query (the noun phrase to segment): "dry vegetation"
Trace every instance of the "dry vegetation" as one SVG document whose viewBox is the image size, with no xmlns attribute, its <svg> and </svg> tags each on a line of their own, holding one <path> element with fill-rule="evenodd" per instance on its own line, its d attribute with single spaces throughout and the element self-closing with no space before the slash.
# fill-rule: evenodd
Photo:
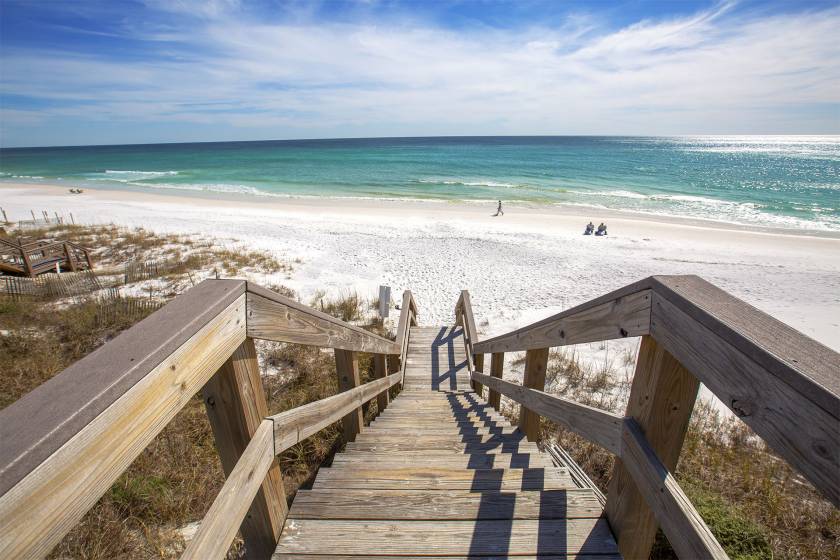
<svg viewBox="0 0 840 560">
<path fill-rule="evenodd" d="M 708 404 L 699 401 L 694 410 L 675 477 L 733 560 L 784 559 L 831 559 L 840 557 L 840 513 L 805 480 L 774 454 L 752 430 L 737 418 L 722 415 Z M 625 379 L 615 364 L 608 362 L 593 367 L 583 366 L 570 349 L 551 352 L 547 372 L 546 386 L 548 391 L 588 405 L 619 413 L 624 413 L 632 379 Z M 610 453 L 553 423 L 543 421 L 542 426 L 545 441 L 555 441 L 569 452 L 602 491 L 606 492 L 614 461 Z M 677 558 L 660 531 L 651 557 L 657 559 Z M 635 355 L 621 356 L 622 366 L 635 363 Z M 519 405 L 505 408 L 506 414 L 515 416 Z"/>
<path fill-rule="evenodd" d="M 52 553 L 51 558 L 96 559 L 177 558 L 183 549 L 186 534 L 206 512 L 225 480 L 200 394 L 195 396 L 135 461 Z M 92 296 L 55 300 L 0 300 L 0 409 L 10 404 L 155 310 L 154 306 L 131 307 L 133 313 L 113 313 L 114 299 Z M 271 274 L 283 276 L 292 268 L 263 253 L 223 247 L 209 240 L 190 236 L 158 235 L 142 229 L 130 230 L 113 226 L 61 226 L 27 233 L 38 238 L 61 237 L 95 249 L 95 262 L 100 275 L 119 284 L 124 262 L 165 262 L 169 265 L 149 268 L 158 274 L 119 288 L 128 293 L 144 294 L 146 285 L 156 285 L 155 298 L 163 302 L 204 278 L 216 275 Z M 272 414 L 335 394 L 337 390 L 333 353 L 316 348 L 274 343 L 258 343 L 260 359 L 268 375 L 262 378 Z M 288 496 L 311 479 L 318 465 L 328 458 L 340 440 L 338 426 L 333 426 L 281 454 L 280 461 Z M 386 334 L 378 321 L 367 321 L 370 304 L 357 294 L 330 299 L 321 294 L 310 304 L 380 334 Z M 370 356 L 359 357 L 362 381 L 371 380 L 373 366 Z M 280 284 L 266 286 L 295 299 L 297 294 Z M 241 557 L 241 541 L 237 540 L 228 555 L 231 559 Z M 137 299 L 128 294 L 117 301 L 130 301 Z"/>
</svg>

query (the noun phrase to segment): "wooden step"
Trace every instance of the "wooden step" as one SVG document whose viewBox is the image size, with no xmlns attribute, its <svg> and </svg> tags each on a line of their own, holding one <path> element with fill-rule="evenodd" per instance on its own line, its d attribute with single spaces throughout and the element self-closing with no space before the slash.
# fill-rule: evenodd
<svg viewBox="0 0 840 560">
<path fill-rule="evenodd" d="M 486 443 L 435 442 L 429 443 L 404 441 L 396 443 L 383 443 L 351 442 L 347 444 L 346 449 L 356 451 L 373 451 L 397 453 L 415 452 L 419 453 L 436 450 L 446 450 L 458 453 L 490 453 L 494 452 L 505 453 L 537 453 L 538 449 L 535 444 L 528 442 Z"/>
<path fill-rule="evenodd" d="M 550 468 L 554 466 L 550 457 L 542 453 L 532 454 L 483 454 L 465 455 L 450 453 L 419 456 L 406 456 L 390 454 L 356 453 L 341 453 L 333 457 L 332 465 L 335 469 L 340 465 L 353 465 L 370 466 L 378 468 L 394 468 L 427 465 L 433 465 L 450 468 L 473 469 L 518 468 Z"/>
<path fill-rule="evenodd" d="M 440 555 L 485 556 L 541 555 L 550 554 L 560 555 L 586 553 L 592 554 L 617 553 L 616 543 L 605 520 L 593 518 L 576 519 L 533 520 L 417 521 L 338 520 L 291 519 L 287 521 L 278 545 L 278 558 L 306 554 L 346 554 L 367 557 L 384 554 L 416 556 Z"/>
<path fill-rule="evenodd" d="M 329 488 L 340 489 L 356 488 L 377 489 L 391 488 L 398 489 L 453 490 L 457 489 L 475 491 L 521 491 L 556 490 L 575 487 L 566 470 L 561 468 L 495 469 L 470 469 L 435 467 L 428 466 L 385 469 L 370 468 L 354 465 L 349 466 L 320 469 L 313 485 L 313 489 Z"/>
<path fill-rule="evenodd" d="M 464 490 L 449 490 L 445 492 L 425 490 L 398 490 L 332 489 L 302 490 L 297 493 L 289 513 L 289 519 L 452 520 L 501 519 L 548 519 L 597 518 L 602 516 L 602 506 L 590 490 L 574 488 L 565 490 L 532 491 L 522 493 L 489 491 L 485 492 L 472 492 Z"/>
</svg>

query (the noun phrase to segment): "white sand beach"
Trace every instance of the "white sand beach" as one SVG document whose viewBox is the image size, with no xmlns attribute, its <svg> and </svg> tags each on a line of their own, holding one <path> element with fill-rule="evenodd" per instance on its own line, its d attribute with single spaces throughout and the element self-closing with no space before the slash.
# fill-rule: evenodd
<svg viewBox="0 0 840 560">
<path fill-rule="evenodd" d="M 420 307 L 421 321 L 426 324 L 451 322 L 459 289 L 469 289 L 482 336 L 491 336 L 528 323 L 652 274 L 697 274 L 830 347 L 840 350 L 840 238 L 744 229 L 707 222 L 692 222 L 574 207 L 544 206 L 506 206 L 503 217 L 492 217 L 496 207 L 467 203 L 308 198 L 227 200 L 90 189 L 81 195 L 68 194 L 66 187 L 4 183 L 0 185 L 0 204 L 12 220 L 30 218 L 30 210 L 72 214 L 79 223 L 113 223 L 165 232 L 198 233 L 236 240 L 288 259 L 301 259 L 288 284 L 306 299 L 317 290 L 355 290 L 372 295 L 380 284 L 390 285 L 396 295 L 411 288 Z M 608 223 L 608 237 L 582 236 L 587 221 Z"/>
</svg>

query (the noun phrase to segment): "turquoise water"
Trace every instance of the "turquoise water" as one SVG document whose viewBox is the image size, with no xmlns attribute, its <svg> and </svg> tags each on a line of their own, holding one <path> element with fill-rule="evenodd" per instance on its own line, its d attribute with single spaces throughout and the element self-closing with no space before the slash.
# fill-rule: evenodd
<svg viewBox="0 0 840 560">
<path fill-rule="evenodd" d="M 840 232 L 840 136 L 803 137 L 799 136 L 715 137 L 504 137 L 360 139 L 5 149 L 0 151 L 0 181 L 57 183 L 92 188 L 122 189 L 224 197 L 233 194 L 258 197 L 306 196 L 525 201 L 538 204 L 566 204 L 715 220 L 740 224 Z"/>
</svg>

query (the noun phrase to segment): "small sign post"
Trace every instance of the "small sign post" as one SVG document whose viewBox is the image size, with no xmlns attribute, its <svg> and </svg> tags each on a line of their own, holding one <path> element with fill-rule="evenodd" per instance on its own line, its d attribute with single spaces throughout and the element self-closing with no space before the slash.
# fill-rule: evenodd
<svg viewBox="0 0 840 560">
<path fill-rule="evenodd" d="M 379 315 L 383 320 L 389 316 L 390 296 L 391 290 L 389 286 L 379 286 Z"/>
</svg>

